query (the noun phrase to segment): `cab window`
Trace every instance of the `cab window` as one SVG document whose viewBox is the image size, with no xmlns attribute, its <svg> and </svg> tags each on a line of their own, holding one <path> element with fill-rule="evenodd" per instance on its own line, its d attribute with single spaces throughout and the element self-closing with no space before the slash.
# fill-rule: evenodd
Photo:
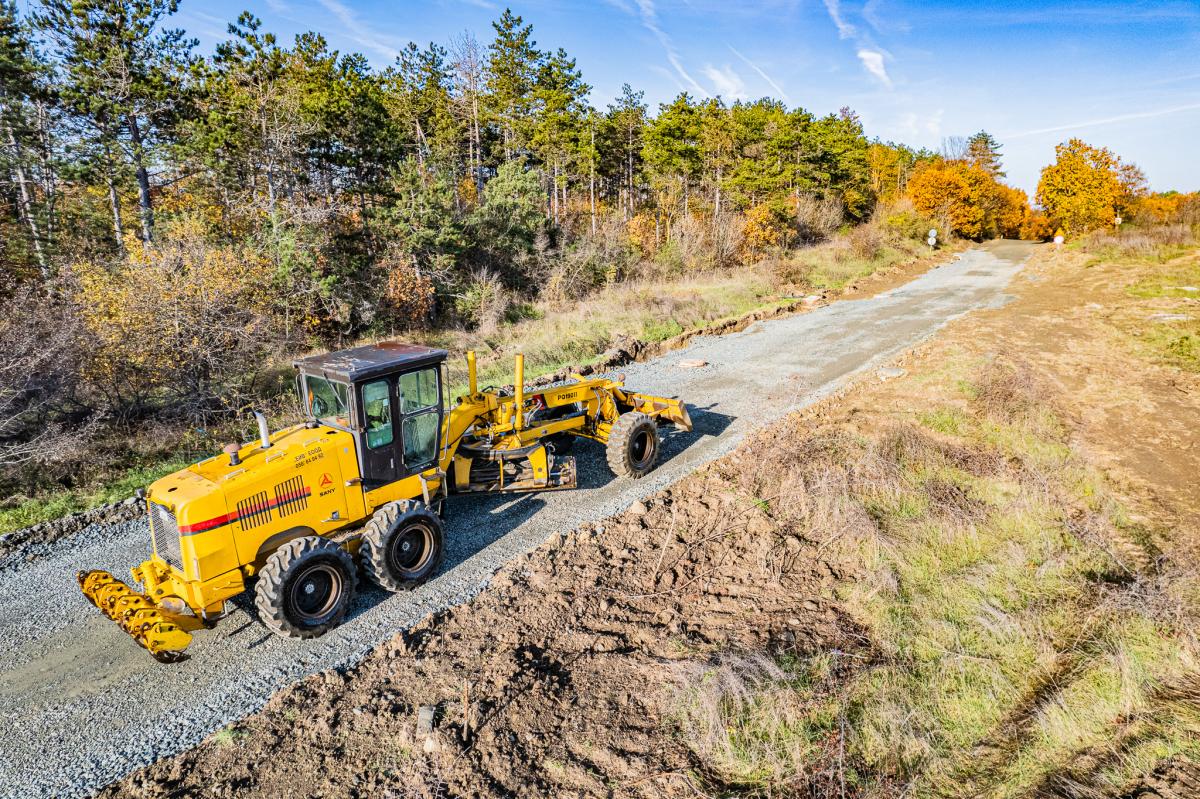
<svg viewBox="0 0 1200 799">
<path fill-rule="evenodd" d="M 311 416 L 322 423 L 346 428 L 350 426 L 348 397 L 350 392 L 347 384 L 316 376 L 306 375 L 304 380 L 306 409 Z"/>
<path fill-rule="evenodd" d="M 431 368 L 401 375 L 399 383 L 401 406 L 401 413 L 406 414 L 414 413 L 432 407 L 438 403 L 437 369 Z"/>
<path fill-rule="evenodd" d="M 401 375 L 398 384 L 401 411 L 404 416 L 402 434 L 404 464 L 409 471 L 423 468 L 436 460 L 438 453 L 440 429 L 438 369 L 430 368 Z"/>
<path fill-rule="evenodd" d="M 403 429 L 404 447 L 404 463 L 410 468 L 415 468 L 433 461 L 437 455 L 439 426 L 439 416 L 435 411 L 406 418 Z"/>
<path fill-rule="evenodd" d="M 394 440 L 389 385 L 386 379 L 365 384 L 362 389 L 363 405 L 366 424 L 366 435 L 367 445 L 373 449 L 391 444 Z"/>
</svg>

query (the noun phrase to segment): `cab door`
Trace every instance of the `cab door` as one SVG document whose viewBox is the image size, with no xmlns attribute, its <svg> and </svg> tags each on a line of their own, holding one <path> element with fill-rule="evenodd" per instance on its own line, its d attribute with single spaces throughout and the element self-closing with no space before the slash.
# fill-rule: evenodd
<svg viewBox="0 0 1200 799">
<path fill-rule="evenodd" d="M 399 478 L 403 467 L 396 410 L 396 375 L 391 375 L 363 382 L 359 387 L 359 406 L 363 411 L 362 459 L 364 488 L 370 490 L 393 482 Z"/>
<path fill-rule="evenodd" d="M 438 465 L 443 407 L 440 380 L 440 369 L 435 365 L 400 374 L 397 382 L 396 391 L 398 411 L 401 421 L 400 454 L 402 466 L 401 477 L 417 474 Z"/>
</svg>

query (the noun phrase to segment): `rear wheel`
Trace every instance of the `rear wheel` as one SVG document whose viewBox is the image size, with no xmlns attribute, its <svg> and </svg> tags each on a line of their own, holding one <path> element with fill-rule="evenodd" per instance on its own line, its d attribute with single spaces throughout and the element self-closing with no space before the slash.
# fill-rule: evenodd
<svg viewBox="0 0 1200 799">
<path fill-rule="evenodd" d="M 606 456 L 609 467 L 616 476 L 627 476 L 635 479 L 640 478 L 653 469 L 659 453 L 659 439 L 656 422 L 650 417 L 639 412 L 629 412 L 618 417 L 610 431 L 606 448 Z"/>
<path fill-rule="evenodd" d="M 352 556 L 334 542 L 319 536 L 306 536 L 287 542 L 270 556 L 259 574 L 255 602 L 262 622 L 276 633 L 290 637 L 313 638 L 340 624 L 349 608 L 356 586 L 356 572 Z"/>
<path fill-rule="evenodd" d="M 436 513 L 423 503 L 415 500 L 406 500 L 387 504 L 377 509 L 364 529 L 360 552 L 364 570 L 370 579 L 385 590 L 394 592 L 414 588 L 434 574 L 440 565 L 444 549 L 444 534 L 441 520 Z"/>
</svg>

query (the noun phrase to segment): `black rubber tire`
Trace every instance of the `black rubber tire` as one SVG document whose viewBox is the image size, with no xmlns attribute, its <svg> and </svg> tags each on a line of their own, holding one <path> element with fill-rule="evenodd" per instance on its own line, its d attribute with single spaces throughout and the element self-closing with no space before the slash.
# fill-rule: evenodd
<svg viewBox="0 0 1200 799">
<path fill-rule="evenodd" d="M 338 544 L 320 536 L 305 536 L 286 542 L 269 557 L 259 574 L 255 592 L 255 604 L 263 624 L 276 633 L 288 637 L 307 639 L 318 637 L 341 623 L 350 607 L 357 585 L 357 572 L 352 556 Z M 310 608 L 304 607 L 307 596 L 315 593 L 318 604 Z"/>
<path fill-rule="evenodd" d="M 609 434 L 606 450 L 606 458 L 611 471 L 618 477 L 625 476 L 635 479 L 641 478 L 652 470 L 657 460 L 660 444 L 656 423 L 650 416 L 636 412 L 629 412 L 618 417 Z"/>
<path fill-rule="evenodd" d="M 439 569 L 444 552 L 444 529 L 439 515 L 422 502 L 415 500 L 405 500 L 386 504 L 377 509 L 363 530 L 360 552 L 363 569 L 371 581 L 388 591 L 395 592 L 412 589 L 428 579 Z M 419 546 L 414 561 L 410 558 L 405 547 L 414 544 Z"/>
</svg>

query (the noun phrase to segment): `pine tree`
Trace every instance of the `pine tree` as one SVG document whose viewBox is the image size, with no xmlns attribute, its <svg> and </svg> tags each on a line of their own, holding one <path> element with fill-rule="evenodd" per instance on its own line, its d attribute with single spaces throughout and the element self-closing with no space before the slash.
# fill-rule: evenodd
<svg viewBox="0 0 1200 799">
<path fill-rule="evenodd" d="M 530 140 L 531 148 L 537 155 L 549 180 L 550 198 L 550 218 L 558 224 L 565 213 L 571 173 L 574 167 L 584 159 L 591 138 L 584 135 L 584 122 L 587 109 L 585 99 L 591 88 L 583 81 L 575 62 L 561 48 L 544 59 L 538 75 L 535 91 L 535 121 Z"/>
<path fill-rule="evenodd" d="M 990 134 L 982 130 L 967 139 L 966 146 L 966 160 L 973 165 L 978 167 L 993 177 L 996 178 L 1005 176 L 1005 172 L 1001 170 L 1001 153 L 1002 145 Z"/>
<path fill-rule="evenodd" d="M 643 157 L 659 194 L 659 209 L 664 210 L 677 199 L 682 201 L 682 214 L 688 215 L 690 187 L 700 170 L 701 160 L 699 145 L 700 119 L 697 105 L 685 91 L 679 94 L 672 103 L 661 105 L 658 116 L 649 123 L 644 133 Z"/>
<path fill-rule="evenodd" d="M 142 239 L 150 242 L 153 229 L 152 187 L 149 171 L 159 137 L 167 132 L 185 111 L 183 79 L 196 43 L 180 29 L 165 29 L 161 25 L 178 10 L 178 0 L 41 0 L 41 8 L 34 16 L 35 25 L 53 43 L 64 70 L 59 94 L 70 109 L 96 131 L 107 161 L 109 192 L 114 215 L 114 231 L 119 241 L 122 231 L 116 185 L 116 160 L 125 151 L 137 180 Z"/>
<path fill-rule="evenodd" d="M 619 173 L 621 177 L 621 197 L 625 220 L 631 218 L 636 211 L 637 193 L 635 176 L 640 170 L 642 159 L 643 135 L 647 122 L 647 107 L 644 101 L 644 91 L 634 92 L 629 83 L 624 83 L 621 96 L 608 106 L 607 121 L 614 134 L 611 150 L 619 155 Z"/>
<path fill-rule="evenodd" d="M 37 190 L 32 175 L 35 165 L 31 153 L 38 149 L 35 103 L 44 109 L 48 94 L 43 83 L 48 68 L 31 44 L 23 25 L 19 21 L 15 4 L 0 0 L 0 138 L 0 165 L 11 176 L 16 188 L 16 208 L 18 220 L 28 232 L 29 244 L 42 278 L 49 278 L 50 268 L 46 248 L 48 244 L 38 212 Z"/>
<path fill-rule="evenodd" d="M 488 104 L 491 115 L 500 127 L 505 161 L 525 153 L 529 140 L 533 106 L 533 94 L 543 57 L 532 37 L 532 25 L 525 25 L 523 19 L 506 8 L 499 21 L 492 23 L 497 36 L 489 46 L 486 84 L 488 91 Z"/>
</svg>

